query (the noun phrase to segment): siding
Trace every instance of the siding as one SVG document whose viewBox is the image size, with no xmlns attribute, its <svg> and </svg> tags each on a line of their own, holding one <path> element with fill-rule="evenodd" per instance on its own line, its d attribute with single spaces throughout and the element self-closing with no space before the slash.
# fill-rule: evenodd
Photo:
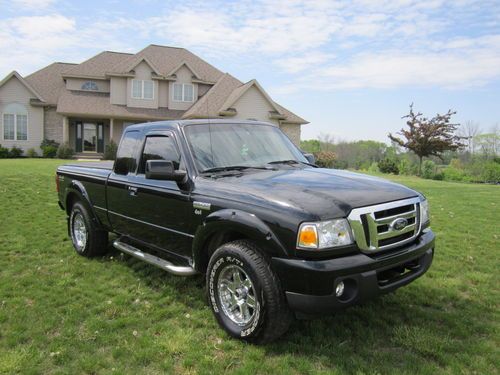
<svg viewBox="0 0 500 375">
<path fill-rule="evenodd" d="M 255 86 L 251 86 L 232 106 L 236 109 L 237 113 L 233 118 L 242 120 L 251 119 L 268 122 L 278 126 L 279 124 L 277 120 L 271 120 L 269 117 L 269 111 L 274 110 L 269 102 Z"/>
<path fill-rule="evenodd" d="M 0 89 L 0 143 L 2 146 L 10 148 L 14 146 L 21 148 L 25 151 L 31 148 L 33 148 L 40 153 L 40 144 L 43 139 L 43 132 L 44 110 L 40 107 L 34 107 L 29 104 L 30 100 L 34 96 L 16 77 L 12 77 L 9 81 L 4 84 Z M 5 107 L 11 103 L 19 103 L 26 107 L 28 114 L 28 140 L 24 141 L 10 140 L 4 140 L 3 137 L 4 132 L 3 125 L 3 112 Z"/>
<path fill-rule="evenodd" d="M 96 83 L 98 87 L 98 91 L 91 91 L 94 92 L 98 92 L 109 93 L 110 91 L 110 82 L 107 80 L 85 79 L 69 78 L 67 78 L 66 81 L 66 88 L 69 90 L 86 91 L 88 90 L 82 90 L 81 88 L 84 83 L 88 81 L 92 81 Z"/>
<path fill-rule="evenodd" d="M 127 78 L 127 107 L 148 108 L 158 108 L 158 81 L 153 79 L 154 85 L 154 99 L 150 100 L 138 99 L 132 98 L 132 78 Z M 135 79 L 140 80 L 152 80 L 152 71 L 148 64 L 144 62 L 142 62 L 135 67 Z"/>
<path fill-rule="evenodd" d="M 127 105 L 127 79 L 125 78 L 112 77 L 110 81 L 110 104 Z"/>
<path fill-rule="evenodd" d="M 158 98 L 159 102 L 158 103 L 159 107 L 168 107 L 168 105 L 169 85 L 167 81 L 155 81 L 159 84 L 158 91 Z"/>
<path fill-rule="evenodd" d="M 179 102 L 173 101 L 173 83 L 192 83 L 192 78 L 193 74 L 186 66 L 182 66 L 181 68 L 177 70 L 176 74 L 177 78 L 175 82 L 169 82 L 169 86 L 168 107 L 169 109 L 180 110 L 186 110 L 192 106 L 194 102 Z M 194 92 L 194 96 L 195 102 L 198 96 L 198 84 L 195 83 L 193 88 Z"/>
</svg>

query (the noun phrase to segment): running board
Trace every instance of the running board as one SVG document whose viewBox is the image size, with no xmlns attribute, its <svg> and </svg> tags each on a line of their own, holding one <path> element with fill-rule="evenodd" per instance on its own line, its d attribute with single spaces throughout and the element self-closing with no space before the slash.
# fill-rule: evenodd
<svg viewBox="0 0 500 375">
<path fill-rule="evenodd" d="M 150 264 L 158 267 L 170 273 L 181 276 L 188 276 L 193 275 L 197 273 L 192 267 L 184 266 L 176 266 L 172 263 L 166 260 L 162 259 L 158 257 L 144 252 L 128 244 L 115 240 L 112 245 L 117 249 L 134 257 L 144 261 Z"/>
</svg>

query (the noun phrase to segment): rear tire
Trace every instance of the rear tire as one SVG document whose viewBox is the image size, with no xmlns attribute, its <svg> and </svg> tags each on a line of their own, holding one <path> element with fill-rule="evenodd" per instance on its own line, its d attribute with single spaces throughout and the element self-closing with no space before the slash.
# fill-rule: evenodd
<svg viewBox="0 0 500 375">
<path fill-rule="evenodd" d="M 74 249 L 80 255 L 87 257 L 93 257 L 102 255 L 107 252 L 108 238 L 108 232 L 98 228 L 87 207 L 81 202 L 76 202 L 72 207 L 69 220 L 69 229 Z"/>
<path fill-rule="evenodd" d="M 220 326 L 233 337 L 259 344 L 263 344 L 275 340 L 287 331 L 294 317 L 289 309 L 278 278 L 272 270 L 268 261 L 254 243 L 244 240 L 237 240 L 223 245 L 215 251 L 209 262 L 207 273 L 207 280 L 208 298 L 214 315 Z"/>
</svg>

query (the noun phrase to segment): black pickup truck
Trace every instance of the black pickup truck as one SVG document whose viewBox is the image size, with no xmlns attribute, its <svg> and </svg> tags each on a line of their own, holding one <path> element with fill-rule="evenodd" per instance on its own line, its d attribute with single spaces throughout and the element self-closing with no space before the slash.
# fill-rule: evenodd
<svg viewBox="0 0 500 375">
<path fill-rule="evenodd" d="M 296 315 L 312 316 L 336 311 L 342 308 L 394 290 L 416 279 L 427 271 L 433 259 L 434 235 L 429 226 L 428 203 L 423 195 L 406 187 L 377 178 L 351 172 L 318 168 L 309 155 L 305 155 L 274 125 L 254 121 L 195 120 L 191 121 L 168 121 L 128 126 L 122 137 L 115 162 L 77 163 L 58 167 L 56 176 L 59 204 L 68 216 L 68 231 L 77 254 L 89 257 L 104 254 L 108 245 L 108 232 L 117 235 L 112 245 L 119 250 L 177 275 L 205 274 L 209 303 L 218 322 L 230 335 L 257 343 L 271 341 L 284 333 Z"/>
</svg>

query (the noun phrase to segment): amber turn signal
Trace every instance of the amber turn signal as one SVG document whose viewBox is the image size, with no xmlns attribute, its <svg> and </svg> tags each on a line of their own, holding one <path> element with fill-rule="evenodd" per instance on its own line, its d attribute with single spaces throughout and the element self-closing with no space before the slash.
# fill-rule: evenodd
<svg viewBox="0 0 500 375">
<path fill-rule="evenodd" d="M 311 248 L 313 249 L 318 247 L 318 240 L 317 229 L 315 225 L 306 224 L 301 226 L 299 230 L 298 242 L 298 246 L 302 248 Z"/>
</svg>

